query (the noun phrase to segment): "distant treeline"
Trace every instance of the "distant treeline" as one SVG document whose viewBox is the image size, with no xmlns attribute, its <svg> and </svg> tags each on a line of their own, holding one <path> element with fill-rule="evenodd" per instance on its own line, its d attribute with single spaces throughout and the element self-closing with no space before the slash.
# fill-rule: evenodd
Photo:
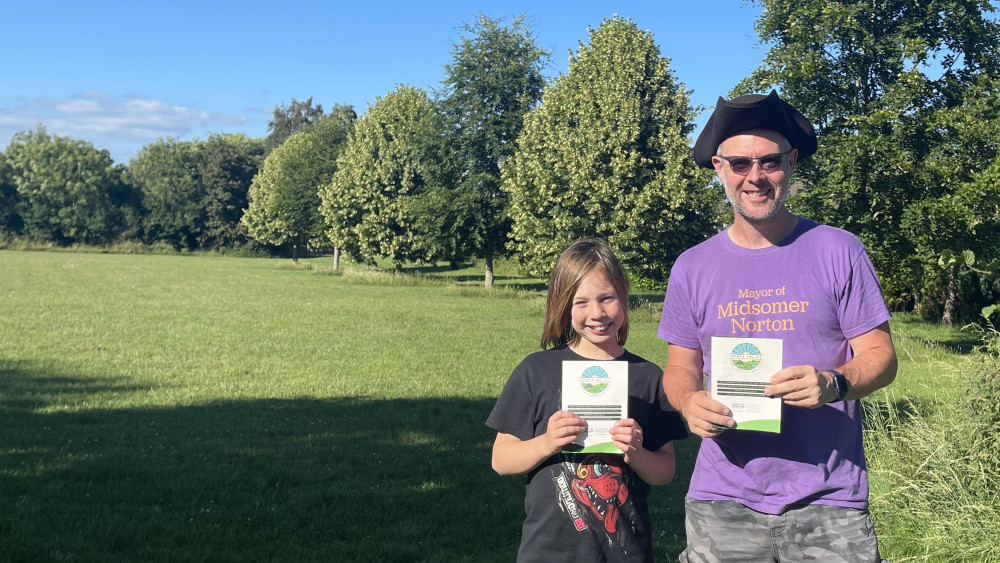
<svg viewBox="0 0 1000 563">
<path fill-rule="evenodd" d="M 649 33 L 621 16 L 606 19 L 571 58 L 568 71 L 547 83 L 542 74 L 551 54 L 539 48 L 528 21 L 518 17 L 508 23 L 482 15 L 462 29 L 438 92 L 402 85 L 373 102 L 360 117 L 351 106 L 335 105 L 328 113 L 311 98 L 277 106 L 264 139 L 215 134 L 204 140 L 162 139 L 146 146 L 125 166 L 86 142 L 49 135 L 43 127 L 16 134 L 0 159 L 0 236 L 61 244 L 107 245 L 124 240 L 183 249 L 253 249 L 298 254 L 306 247 L 342 252 L 360 262 L 456 262 L 473 258 L 484 260 L 487 285 L 491 285 L 493 259 L 512 255 L 530 275 L 546 275 L 559 251 L 580 236 L 604 237 L 615 247 L 636 283 L 662 288 L 677 254 L 725 226 L 729 212 L 711 171 L 696 167 L 690 153 L 696 108 Z M 764 8 L 755 28 L 769 51 L 759 69 L 730 69 L 722 56 L 704 63 L 722 73 L 750 72 L 726 97 L 776 88 L 817 126 L 820 151 L 796 167 L 797 192 L 788 202 L 795 212 L 854 232 L 867 245 L 890 305 L 949 323 L 976 318 L 984 306 L 1000 301 L 1000 284 L 994 268 L 1000 256 L 1000 135 L 1000 33 L 990 1 L 962 2 L 961 9 L 901 1 L 871 4 L 761 0 Z"/>
</svg>

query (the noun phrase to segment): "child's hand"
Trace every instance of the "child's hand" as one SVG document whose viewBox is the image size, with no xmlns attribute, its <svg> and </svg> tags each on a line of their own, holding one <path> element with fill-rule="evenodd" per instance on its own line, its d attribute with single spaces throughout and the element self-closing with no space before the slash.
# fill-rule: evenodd
<svg viewBox="0 0 1000 563">
<path fill-rule="evenodd" d="M 551 447 L 551 453 L 555 454 L 565 446 L 575 441 L 581 433 L 585 431 L 586 423 L 582 418 L 571 412 L 567 411 L 558 411 L 549 418 L 546 434 L 547 440 Z"/>
<path fill-rule="evenodd" d="M 676 467 L 675 453 L 671 442 L 667 442 L 654 451 L 644 448 L 644 432 L 640 425 L 633 419 L 625 419 L 617 422 L 609 431 L 615 446 L 624 453 L 624 460 L 639 476 L 642 480 L 649 484 L 664 484 L 670 482 L 673 478 Z"/>
<path fill-rule="evenodd" d="M 626 454 L 626 458 L 631 455 L 642 449 L 643 441 L 643 432 L 641 426 L 633 419 L 624 419 L 619 421 L 611 428 L 609 432 L 614 443 L 617 448 Z"/>
</svg>

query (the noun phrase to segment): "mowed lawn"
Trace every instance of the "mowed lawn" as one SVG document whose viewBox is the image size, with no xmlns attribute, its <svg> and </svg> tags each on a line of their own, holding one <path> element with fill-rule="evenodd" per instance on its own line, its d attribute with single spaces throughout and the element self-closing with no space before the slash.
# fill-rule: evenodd
<svg viewBox="0 0 1000 563">
<path fill-rule="evenodd" d="M 545 298 L 535 279 L 525 281 L 533 290 L 486 292 L 454 284 L 393 280 L 375 284 L 369 276 L 335 275 L 291 266 L 291 261 L 203 256 L 166 256 L 0 251 L 0 561 L 219 561 L 512 561 L 517 548 L 523 509 L 523 480 L 494 474 L 489 462 L 493 433 L 483 424 L 511 369 L 538 346 Z M 697 439 L 679 442 L 678 479 L 655 490 L 652 500 L 658 561 L 674 561 L 683 543 L 683 500 Z M 628 349 L 663 365 L 667 346 L 655 337 L 657 314 L 645 309 L 635 314 Z M 952 361 L 951 351 L 903 334 L 901 358 L 915 375 L 931 363 Z M 931 397 L 933 393 L 902 372 L 892 397 Z"/>
</svg>

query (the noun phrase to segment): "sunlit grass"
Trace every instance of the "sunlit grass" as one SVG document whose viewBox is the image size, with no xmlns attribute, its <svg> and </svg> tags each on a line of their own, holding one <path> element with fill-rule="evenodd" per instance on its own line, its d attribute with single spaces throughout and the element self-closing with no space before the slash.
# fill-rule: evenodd
<svg viewBox="0 0 1000 563">
<path fill-rule="evenodd" d="M 0 552 L 6 561 L 511 561 L 516 551 L 523 512 L 523 480 L 497 477 L 488 467 L 492 434 L 483 424 L 510 371 L 526 354 L 538 348 L 544 305 L 543 280 L 519 277 L 511 264 L 500 264 L 496 288 L 482 289 L 482 265 L 407 267 L 404 277 L 345 262 L 336 272 L 329 257 L 291 260 L 199 256 L 0 251 L 0 472 Z M 948 411 L 973 337 L 901 316 L 892 322 L 902 366 L 896 383 L 870 401 L 894 429 L 910 425 L 913 416 Z M 698 440 L 678 442 L 678 478 L 654 490 L 651 502 L 659 561 L 674 560 L 683 543 L 683 502 Z M 636 292 L 628 349 L 663 365 L 667 347 L 655 336 L 661 294 Z M 872 464 L 873 491 L 882 500 L 893 485 L 876 459 Z M 881 523 L 894 521 L 880 512 L 875 524 L 892 546 L 914 545 Z"/>
</svg>

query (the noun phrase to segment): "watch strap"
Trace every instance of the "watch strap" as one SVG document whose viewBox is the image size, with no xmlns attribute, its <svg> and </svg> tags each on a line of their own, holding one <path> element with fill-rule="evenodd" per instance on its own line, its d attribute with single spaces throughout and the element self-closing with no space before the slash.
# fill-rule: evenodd
<svg viewBox="0 0 1000 563">
<path fill-rule="evenodd" d="M 830 369 L 826 371 L 832 375 L 834 383 L 837 393 L 837 397 L 832 402 L 836 402 L 844 400 L 849 391 L 849 384 L 847 378 L 840 372 L 836 370 Z"/>
</svg>

